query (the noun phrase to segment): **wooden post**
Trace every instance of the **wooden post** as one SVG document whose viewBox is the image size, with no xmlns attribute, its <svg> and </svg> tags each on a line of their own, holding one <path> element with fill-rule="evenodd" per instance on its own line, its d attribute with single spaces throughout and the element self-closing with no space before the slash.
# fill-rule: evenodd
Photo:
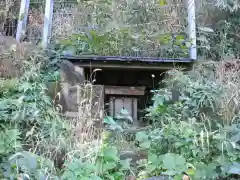
<svg viewBox="0 0 240 180">
<path fill-rule="evenodd" d="M 21 41 L 21 37 L 24 32 L 25 34 L 27 22 L 28 12 L 30 0 L 21 0 L 21 5 L 19 15 L 18 23 L 17 28 L 16 39 L 19 43 Z"/>
<path fill-rule="evenodd" d="M 187 1 L 188 5 L 187 3 L 188 19 L 188 27 L 189 37 L 191 44 L 189 51 L 190 58 L 196 60 L 197 58 L 196 40 L 196 26 L 195 9 L 195 0 L 189 0 Z"/>
<path fill-rule="evenodd" d="M 53 8 L 54 0 L 46 0 L 45 9 L 44 23 L 43 36 L 42 44 L 43 48 L 47 48 L 48 45 L 50 41 L 51 36 L 52 24 Z"/>
</svg>

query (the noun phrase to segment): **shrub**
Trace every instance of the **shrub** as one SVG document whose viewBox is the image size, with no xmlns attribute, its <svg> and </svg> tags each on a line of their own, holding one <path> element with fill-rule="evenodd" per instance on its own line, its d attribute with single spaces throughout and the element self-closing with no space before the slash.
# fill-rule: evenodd
<svg viewBox="0 0 240 180">
<path fill-rule="evenodd" d="M 225 104 L 226 96 L 235 98 L 234 95 L 238 89 L 233 93 L 229 85 L 234 80 L 230 77 L 228 81 L 219 78 L 217 70 L 223 67 L 224 63 L 214 64 L 209 63 L 196 66 L 193 71 L 187 72 L 183 72 L 175 70 L 168 72 L 168 77 L 165 81 L 165 88 L 155 91 L 153 99 L 154 101 L 153 106 L 148 109 L 148 117 L 153 120 L 152 130 L 145 132 L 139 132 L 136 137 L 140 147 L 148 151 L 149 155 L 148 162 L 143 166 L 148 175 L 157 175 L 162 174 L 173 175 L 176 179 L 181 172 L 186 172 L 195 179 L 208 179 L 229 178 L 235 175 L 239 175 L 239 165 L 240 141 L 239 111 L 234 108 L 239 105 L 232 103 L 233 109 L 228 109 L 229 103 Z M 173 89 L 178 91 L 178 97 L 174 100 Z M 223 112 L 226 109 L 230 110 L 227 117 Z M 233 74 L 230 72 L 223 77 L 229 77 Z M 232 100 L 230 97 L 228 101 Z"/>
<path fill-rule="evenodd" d="M 30 157 L 31 163 L 36 162 L 40 163 L 37 159 L 48 158 L 56 164 L 58 157 L 55 155 L 60 152 L 64 152 L 67 148 L 67 144 L 72 140 L 68 137 L 70 130 L 68 129 L 69 123 L 63 119 L 55 109 L 51 100 L 47 95 L 47 90 L 45 84 L 47 80 L 55 75 L 53 72 L 51 75 L 47 74 L 55 70 L 49 71 L 49 60 L 47 56 L 43 51 L 36 47 L 37 48 L 26 53 L 23 60 L 21 58 L 21 67 L 22 73 L 17 76 L 10 79 L 4 78 L 0 80 L 0 125 L 3 130 L 0 134 L 1 137 L 0 150 L 1 159 L 0 157 L 1 178 L 20 177 L 22 173 L 25 174 L 31 178 L 40 179 L 36 174 L 39 170 L 47 175 L 52 173 L 54 176 L 55 167 L 51 165 L 51 169 L 43 171 L 45 164 L 43 165 L 38 164 L 36 168 L 33 168 L 31 164 L 27 165 Z M 15 55 L 12 56 L 8 56 L 10 62 Z M 29 151 L 29 153 L 22 153 L 22 151 Z M 21 157 L 19 161 L 19 156 Z"/>
</svg>

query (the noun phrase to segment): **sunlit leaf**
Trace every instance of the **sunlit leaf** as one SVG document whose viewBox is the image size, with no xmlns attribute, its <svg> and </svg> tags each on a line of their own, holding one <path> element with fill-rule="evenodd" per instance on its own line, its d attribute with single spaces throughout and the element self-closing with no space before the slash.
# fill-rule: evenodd
<svg viewBox="0 0 240 180">
<path fill-rule="evenodd" d="M 162 6 L 167 5 L 167 4 L 166 0 L 159 0 L 159 5 Z"/>
</svg>

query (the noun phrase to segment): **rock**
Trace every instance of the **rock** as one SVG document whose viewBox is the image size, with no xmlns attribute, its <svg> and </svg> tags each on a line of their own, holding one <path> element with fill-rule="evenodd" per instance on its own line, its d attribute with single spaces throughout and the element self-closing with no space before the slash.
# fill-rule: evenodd
<svg viewBox="0 0 240 180">
<path fill-rule="evenodd" d="M 164 175 L 160 175 L 162 176 L 156 176 L 145 179 L 146 180 L 171 180 L 174 178 Z"/>
<path fill-rule="evenodd" d="M 156 176 L 145 179 L 146 180 L 173 180 L 174 178 L 170 176 L 164 175 L 159 175 L 161 176 Z M 183 177 L 182 175 L 182 180 L 190 180 L 190 178 L 186 173 L 182 173 Z"/>
<path fill-rule="evenodd" d="M 131 161 L 130 161 L 133 166 L 136 166 L 137 165 L 137 161 L 138 161 L 142 159 L 147 159 L 147 154 L 145 153 L 138 153 L 131 151 L 124 151 L 120 153 L 120 159 L 123 160 L 127 159 L 131 159 Z"/>
</svg>

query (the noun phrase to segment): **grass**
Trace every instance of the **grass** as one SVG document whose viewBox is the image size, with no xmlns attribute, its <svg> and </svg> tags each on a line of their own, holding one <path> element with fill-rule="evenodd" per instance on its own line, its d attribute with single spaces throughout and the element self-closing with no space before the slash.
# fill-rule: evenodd
<svg viewBox="0 0 240 180">
<path fill-rule="evenodd" d="M 23 55 L 20 60 L 18 51 L 10 52 L 7 47 L 4 52 L 2 52 L 1 57 L 5 54 L 4 58 L 9 62 L 8 70 L 7 74 L 1 71 L 1 86 L 0 95 L 1 101 L 0 105 L 1 113 L 0 125 L 10 129 L 13 127 L 17 128 L 20 133 L 21 139 L 19 139 L 21 146 L 20 150 L 16 151 L 11 151 L 12 155 L 25 151 L 30 152 L 43 158 L 47 158 L 55 163 L 51 170 L 51 177 L 57 169 L 62 167 L 65 161 L 71 161 L 75 158 L 81 158 L 88 162 L 93 162 L 102 145 L 101 133 L 101 129 L 95 127 L 94 124 L 96 117 L 92 116 L 92 101 L 99 97 L 93 98 L 94 90 L 92 85 L 88 83 L 81 86 L 77 86 L 77 91 L 75 95 L 80 105 L 75 118 L 66 118 L 55 108 L 59 105 L 53 103 L 55 99 L 50 99 L 47 94 L 46 83 L 54 74 L 54 66 L 49 68 L 49 60 L 43 51 L 35 45 L 34 50 L 22 51 Z M 16 58 L 19 62 L 19 68 L 17 74 L 11 73 L 17 70 L 12 67 Z M 7 162 L 8 154 L 1 154 L 0 163 Z M 1 61 L 1 66 L 6 66 L 6 61 Z M 26 46 L 20 43 L 19 46 Z M 17 42 L 14 40 L 13 45 Z M 19 177 L 20 173 L 15 176 Z M 10 71 L 11 76 L 8 75 Z"/>
<path fill-rule="evenodd" d="M 222 115 L 224 120 L 223 124 L 231 124 L 236 121 L 236 112 L 237 114 L 239 108 L 240 90 L 239 91 L 240 85 L 240 68 L 239 63 L 240 61 L 237 59 L 232 59 L 230 60 L 226 60 L 218 62 L 210 61 L 204 63 L 196 64 L 194 67 L 193 71 L 199 73 L 199 77 L 202 78 L 206 78 L 214 82 L 219 85 L 223 89 L 223 93 L 221 97 L 218 97 L 218 101 L 220 108 L 221 106 L 221 110 L 218 115 Z"/>
</svg>

